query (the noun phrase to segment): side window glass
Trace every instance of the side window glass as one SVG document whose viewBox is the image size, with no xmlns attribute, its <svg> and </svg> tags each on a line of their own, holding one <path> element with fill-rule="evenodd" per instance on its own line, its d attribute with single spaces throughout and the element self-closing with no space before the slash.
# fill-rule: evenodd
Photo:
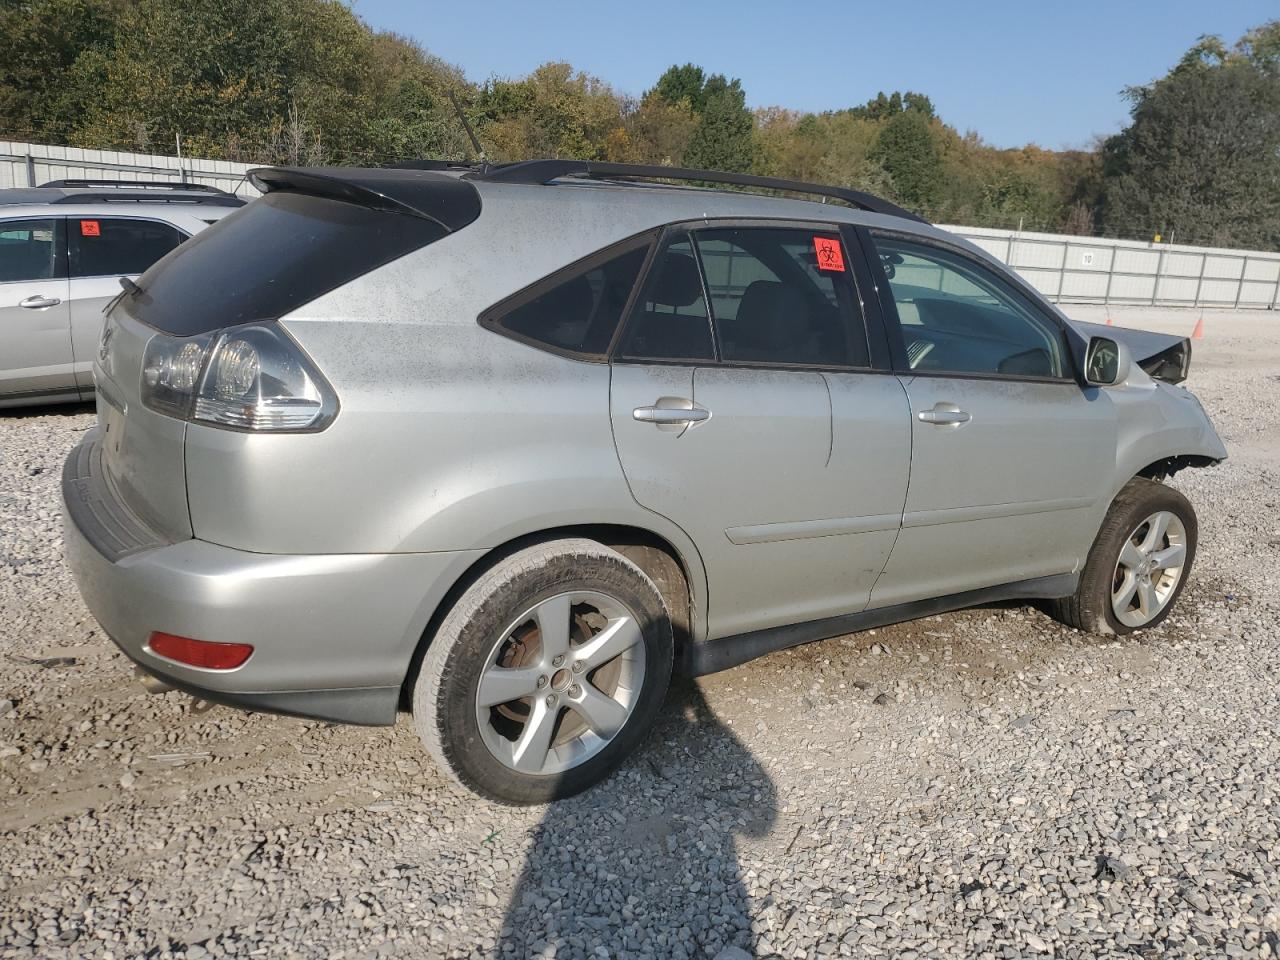
<svg viewBox="0 0 1280 960">
<path fill-rule="evenodd" d="M 160 222 L 114 218 L 77 217 L 68 220 L 71 277 L 97 277 L 141 274 L 185 239 L 184 235 L 171 225 Z"/>
<path fill-rule="evenodd" d="M 704 269 L 721 356 L 727 362 L 804 364 L 818 366 L 859 367 L 869 366 L 866 338 L 846 254 L 838 232 L 787 228 L 701 229 L 694 234 Z"/>
<path fill-rule="evenodd" d="M 934 246 L 873 234 L 880 263 L 885 272 L 898 313 L 909 365 L 912 370 L 1040 377 L 1063 377 L 1065 369 L 1061 332 L 1054 323 L 1025 304 L 990 271 L 972 260 Z"/>
<path fill-rule="evenodd" d="M 494 316 L 491 322 L 512 333 L 559 349 L 602 356 L 606 353 L 647 253 L 648 242 L 640 242 L 633 248 L 581 272 L 574 273 L 515 307 Z"/>
<path fill-rule="evenodd" d="M 656 260 L 628 323 L 627 330 L 618 352 L 620 358 L 637 360 L 646 359 L 703 361 L 714 359 L 714 350 L 701 277 L 692 243 L 688 236 L 681 234 L 670 241 Z"/>
<path fill-rule="evenodd" d="M 0 221 L 0 283 L 51 279 L 65 277 L 65 259 L 62 254 L 57 218 Z"/>
</svg>

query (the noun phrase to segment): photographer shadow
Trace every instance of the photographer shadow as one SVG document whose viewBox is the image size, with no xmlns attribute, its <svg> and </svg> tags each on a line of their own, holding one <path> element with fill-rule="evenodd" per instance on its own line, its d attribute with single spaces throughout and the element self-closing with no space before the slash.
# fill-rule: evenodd
<svg viewBox="0 0 1280 960">
<path fill-rule="evenodd" d="M 548 806 L 508 906 L 496 952 L 499 957 L 592 957 L 645 956 L 672 958 L 713 957 L 730 946 L 751 953 L 753 941 L 748 897 L 738 857 L 737 837 L 760 838 L 769 833 L 777 817 L 776 792 L 772 781 L 735 734 L 715 716 L 695 682 L 676 678 L 662 714 L 645 747 L 607 781 L 581 795 Z"/>
</svg>

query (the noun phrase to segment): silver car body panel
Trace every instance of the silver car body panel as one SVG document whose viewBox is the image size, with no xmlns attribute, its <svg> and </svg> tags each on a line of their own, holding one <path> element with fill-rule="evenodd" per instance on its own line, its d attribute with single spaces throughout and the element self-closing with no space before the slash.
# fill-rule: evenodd
<svg viewBox="0 0 1280 960">
<path fill-rule="evenodd" d="M 1019 596 L 1070 588 L 1114 493 L 1142 468 L 1174 454 L 1217 460 L 1226 455 L 1204 412 L 1185 390 L 1154 382 L 1135 366 L 1126 383 L 1103 389 L 1076 384 L 704 365 L 603 363 L 565 357 L 495 334 L 476 323 L 483 310 L 545 276 L 616 241 L 690 217 L 793 220 L 883 226 L 964 247 L 1008 276 L 1008 271 L 977 248 L 933 227 L 824 204 L 724 192 L 599 184 L 548 187 L 480 183 L 483 211 L 471 225 L 325 293 L 279 320 L 341 397 L 337 419 L 319 434 L 256 434 L 216 429 L 156 415 L 139 403 L 141 353 L 152 330 L 113 310 L 111 348 L 97 367 L 104 487 L 173 542 L 111 564 L 75 529 L 68 532 L 70 555 L 90 607 L 130 656 L 146 662 L 145 635 L 150 628 L 213 640 L 256 638 L 266 652 L 235 673 L 213 677 L 166 662 L 165 675 L 192 686 L 216 684 L 219 695 L 395 686 L 408 675 L 415 647 L 441 604 L 494 549 L 529 536 L 606 525 L 641 530 L 670 544 L 689 577 L 693 641 L 732 647 L 735 637 L 809 624 L 807 639 L 855 614 L 868 623 L 940 597 Z M 677 430 L 634 419 L 633 410 L 658 403 L 699 404 L 711 417 Z M 915 414 L 939 402 L 962 402 L 974 418 L 959 428 L 923 424 Z M 340 719 L 371 716 L 361 707 L 310 710 Z"/>
<path fill-rule="evenodd" d="M 101 277 L 79 277 L 0 283 L 0 408 L 91 399 L 94 391 L 92 368 L 102 330 L 104 309 L 120 291 L 120 274 Z M 174 203 L 118 202 L 75 203 L 4 203 L 4 192 L 0 190 L 0 229 L 7 220 L 47 219 L 148 220 L 169 224 L 189 237 L 238 208 L 232 207 L 183 205 Z M 54 307 L 33 310 L 17 305 L 31 295 L 62 301 Z"/>
</svg>

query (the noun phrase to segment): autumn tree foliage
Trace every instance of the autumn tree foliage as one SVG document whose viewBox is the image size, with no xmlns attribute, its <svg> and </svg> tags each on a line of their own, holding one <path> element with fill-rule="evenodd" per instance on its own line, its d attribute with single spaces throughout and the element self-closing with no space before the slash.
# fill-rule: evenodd
<svg viewBox="0 0 1280 960">
<path fill-rule="evenodd" d="M 451 103 L 455 97 L 476 131 L 489 161 L 558 157 L 700 167 L 843 185 L 883 195 L 937 222 L 1149 239 L 1156 232 L 1190 242 L 1280 248 L 1280 21 L 1261 25 L 1232 46 L 1205 36 L 1161 80 L 1129 90 L 1133 121 L 1120 134 L 1080 150 L 999 149 L 948 124 L 925 92 L 885 91 L 841 109 L 812 114 L 775 106 L 751 109 L 741 80 L 690 63 L 673 65 L 636 97 L 563 62 L 547 62 L 524 77 L 492 77 L 478 84 L 407 37 L 372 30 L 339 0 L 0 0 L 0 138 L 171 154 L 178 136 L 190 155 L 258 162 L 379 165 L 417 158 L 469 159 L 473 151 Z"/>
</svg>

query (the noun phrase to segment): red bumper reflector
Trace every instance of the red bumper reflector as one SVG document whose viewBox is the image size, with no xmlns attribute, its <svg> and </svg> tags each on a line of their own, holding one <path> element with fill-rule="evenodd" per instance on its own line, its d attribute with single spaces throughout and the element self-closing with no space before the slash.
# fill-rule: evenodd
<svg viewBox="0 0 1280 960">
<path fill-rule="evenodd" d="M 248 644 L 203 641 L 160 632 L 151 632 L 148 643 L 150 649 L 156 654 L 184 664 L 206 669 L 219 670 L 235 669 L 245 663 L 253 653 L 254 647 Z"/>
</svg>

